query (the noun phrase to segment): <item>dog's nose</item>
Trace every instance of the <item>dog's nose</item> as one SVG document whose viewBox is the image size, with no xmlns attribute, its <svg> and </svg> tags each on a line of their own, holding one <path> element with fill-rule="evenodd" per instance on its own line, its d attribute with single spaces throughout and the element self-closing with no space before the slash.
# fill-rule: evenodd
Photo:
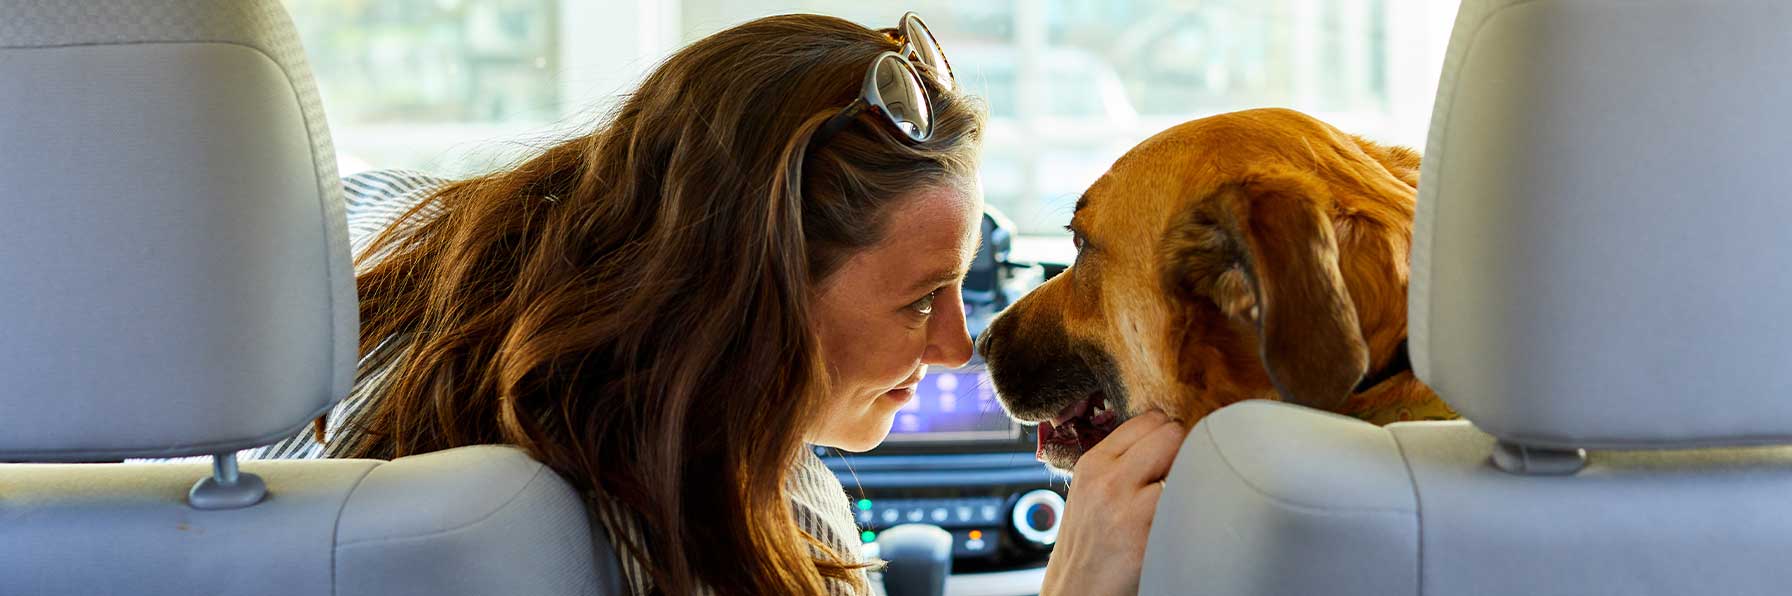
<svg viewBox="0 0 1792 596">
<path fill-rule="evenodd" d="M 993 359 L 999 352 L 1002 339 L 1013 331 L 1014 324 L 1012 320 L 1014 317 L 1005 312 L 996 316 L 978 337 L 975 343 L 975 352 L 983 357 L 987 361 Z"/>
<path fill-rule="evenodd" d="M 986 328 L 979 335 L 974 344 L 974 351 L 980 355 L 987 359 L 993 344 L 996 329 L 993 323 Z"/>
</svg>

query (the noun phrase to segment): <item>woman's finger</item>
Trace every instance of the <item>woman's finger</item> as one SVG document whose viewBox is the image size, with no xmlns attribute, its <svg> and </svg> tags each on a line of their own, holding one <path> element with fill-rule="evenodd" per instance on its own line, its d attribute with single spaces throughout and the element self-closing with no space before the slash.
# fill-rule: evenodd
<svg viewBox="0 0 1792 596">
<path fill-rule="evenodd" d="M 1160 482 L 1152 482 L 1141 488 L 1134 496 L 1138 504 L 1145 512 L 1142 520 L 1145 529 L 1145 533 L 1148 537 L 1149 530 L 1153 523 L 1157 506 L 1165 489 L 1165 485 Z"/>
<path fill-rule="evenodd" d="M 1117 457 L 1122 470 L 1120 475 L 1139 485 L 1156 482 L 1166 476 L 1188 433 L 1180 424 L 1170 422 L 1157 427 L 1134 443 Z"/>
</svg>

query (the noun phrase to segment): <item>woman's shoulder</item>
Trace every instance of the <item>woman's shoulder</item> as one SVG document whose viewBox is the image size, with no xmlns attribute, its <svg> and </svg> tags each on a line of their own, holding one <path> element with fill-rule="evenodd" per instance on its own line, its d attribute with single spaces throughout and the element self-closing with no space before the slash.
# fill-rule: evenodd
<svg viewBox="0 0 1792 596">
<path fill-rule="evenodd" d="M 378 169 L 359 172 L 342 178 L 345 200 L 349 206 L 376 204 L 404 196 L 432 191 L 451 182 L 449 179 L 414 170 L 404 169 Z"/>
<path fill-rule="evenodd" d="M 882 561 L 866 558 L 861 551 L 861 539 L 851 509 L 849 496 L 833 471 L 810 449 L 804 448 L 786 477 L 786 488 L 791 500 L 792 513 L 800 528 L 827 547 L 832 553 L 816 550 L 813 554 L 818 557 L 837 557 L 847 564 L 870 563 L 873 570 L 882 566 Z M 836 580 L 828 580 L 830 594 L 853 594 L 857 592 L 848 583 Z M 864 578 L 865 569 L 854 572 Z"/>
<path fill-rule="evenodd" d="M 867 560 L 860 554 L 858 534 L 845 490 L 830 469 L 811 451 L 805 448 L 786 475 L 786 490 L 794 518 L 801 529 L 828 547 L 831 553 L 812 548 L 812 555 L 843 558 L 846 564 L 871 563 L 880 567 L 883 561 Z M 616 499 L 599 492 L 588 492 L 586 497 L 594 512 L 591 523 L 608 539 L 618 553 L 618 560 L 624 578 L 636 593 L 651 593 L 652 581 L 645 562 L 638 557 L 646 550 L 645 544 L 651 537 L 641 530 L 636 511 Z M 863 596 L 861 592 L 848 582 L 830 579 L 826 583 L 830 596 Z M 857 571 L 863 584 L 870 582 L 862 569 Z M 706 589 L 699 592 L 705 594 L 714 593 Z"/>
<path fill-rule="evenodd" d="M 342 178 L 345 208 L 349 233 L 354 254 L 360 255 L 370 242 L 419 203 L 454 180 L 408 169 L 381 169 L 360 172 Z"/>
</svg>

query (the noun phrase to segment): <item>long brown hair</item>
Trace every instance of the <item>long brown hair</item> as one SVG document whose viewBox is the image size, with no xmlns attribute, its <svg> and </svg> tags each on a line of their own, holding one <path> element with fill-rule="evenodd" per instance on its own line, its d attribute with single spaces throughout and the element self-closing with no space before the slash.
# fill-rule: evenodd
<svg viewBox="0 0 1792 596">
<path fill-rule="evenodd" d="M 645 564 L 661 592 L 684 595 L 701 583 L 723 594 L 822 594 L 826 577 L 861 584 L 854 567 L 797 527 L 783 481 L 828 393 L 813 323 L 814 288 L 852 251 L 877 242 L 891 201 L 932 185 L 959 184 L 973 177 L 982 125 L 981 109 L 965 98 L 933 87 L 936 128 L 929 142 L 911 143 L 868 115 L 818 147 L 809 146 L 815 129 L 851 102 L 873 57 L 898 45 L 888 34 L 828 16 L 788 15 L 756 20 L 704 38 L 670 56 L 591 134 L 559 144 L 511 169 L 446 186 L 392 227 L 364 253 L 359 283 L 363 355 L 389 341 L 402 347 L 353 454 L 389 458 L 473 444 L 517 444 L 580 488 L 606 495 L 632 512 L 648 540 L 617 547 Z"/>
</svg>

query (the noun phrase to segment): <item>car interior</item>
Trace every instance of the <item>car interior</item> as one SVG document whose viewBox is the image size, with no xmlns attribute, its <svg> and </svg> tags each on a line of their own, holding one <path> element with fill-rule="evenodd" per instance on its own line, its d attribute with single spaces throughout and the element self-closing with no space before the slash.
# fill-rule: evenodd
<svg viewBox="0 0 1792 596">
<path fill-rule="evenodd" d="M 1790 577 L 1779 570 L 1792 551 L 1792 399 L 1792 335 L 1778 321 L 1792 288 L 1786 241 L 1789 135 L 1792 5 L 1754 0 L 1463 0 L 1446 29 L 1434 96 L 1386 104 L 1429 107 L 1423 154 L 1408 294 L 1412 369 L 1464 419 L 1379 425 L 1279 401 L 1249 400 L 1220 409 L 1193 427 L 1166 481 L 1145 554 L 1139 594 L 1785 594 Z M 289 595 L 626 594 L 617 553 L 570 484 L 514 446 L 474 446 L 394 459 L 238 460 L 236 453 L 299 433 L 346 395 L 356 378 L 358 314 L 341 179 L 357 161 L 340 156 L 296 0 L 0 0 L 0 330 L 0 591 L 0 595 L 251 594 Z M 1033 459 L 1037 431 L 1002 412 L 980 358 L 962 367 L 931 372 L 880 448 L 861 454 L 814 448 L 847 489 L 867 554 L 891 562 L 873 578 L 880 594 L 999 596 L 1039 593 L 1073 478 Z M 1006 204 L 992 198 L 963 295 L 972 336 L 1000 311 L 1069 264 L 1040 221 L 1069 216 L 1046 202 Z M 1016 197 L 1054 184 L 1035 160 L 1018 167 Z M 1049 22 L 1046 2 L 1015 0 L 1018 21 Z M 1137 126 L 1165 127 L 1141 100 Z M 1125 98 L 1117 81 L 1097 94 Z"/>
</svg>

